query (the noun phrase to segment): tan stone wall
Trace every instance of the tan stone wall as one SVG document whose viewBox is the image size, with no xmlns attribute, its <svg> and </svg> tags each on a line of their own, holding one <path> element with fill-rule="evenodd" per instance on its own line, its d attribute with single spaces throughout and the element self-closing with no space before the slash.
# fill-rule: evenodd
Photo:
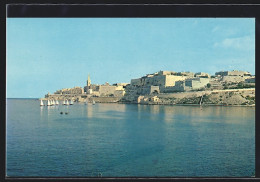
<svg viewBox="0 0 260 182">
<path fill-rule="evenodd" d="M 158 86 L 164 86 L 165 84 L 165 80 L 166 76 L 164 75 L 157 75 L 153 77 L 149 77 L 145 79 L 145 84 L 143 85 L 148 86 L 153 86 L 151 85 Z"/>
<path fill-rule="evenodd" d="M 206 77 L 210 78 L 210 74 L 202 72 L 197 72 L 199 73 L 195 73 L 195 77 Z"/>
<path fill-rule="evenodd" d="M 165 78 L 165 84 L 166 88 L 168 86 L 175 86 L 175 82 L 178 81 L 185 80 L 186 77 L 184 76 L 180 76 L 170 75 L 166 75 Z"/>
<path fill-rule="evenodd" d="M 125 91 L 123 90 L 115 90 L 114 95 L 116 97 L 121 97 L 125 95 Z"/>
<path fill-rule="evenodd" d="M 102 95 L 106 96 L 107 95 L 114 94 L 115 90 L 116 90 L 116 86 L 104 85 L 100 85 L 99 92 L 101 97 Z"/>
<path fill-rule="evenodd" d="M 93 102 L 93 100 L 97 103 L 114 103 L 119 101 L 120 99 L 120 97 L 93 97 L 88 100 L 91 102 Z"/>
<path fill-rule="evenodd" d="M 229 70 L 228 75 L 232 75 L 241 76 L 245 74 L 249 74 L 249 72 L 242 71 L 238 71 L 236 70 L 234 71 L 230 71 Z"/>
<path fill-rule="evenodd" d="M 240 76 L 224 76 L 222 80 L 224 82 L 241 82 L 245 80 L 245 78 Z"/>
<path fill-rule="evenodd" d="M 120 86 L 116 86 L 115 90 L 124 90 L 123 86 L 121 84 Z"/>
<path fill-rule="evenodd" d="M 255 94 L 255 88 L 251 88 L 247 89 L 231 89 L 221 90 L 205 91 L 189 92 L 172 93 L 166 94 L 158 94 L 158 97 L 161 98 L 166 98 L 170 97 L 181 98 L 188 97 L 186 98 L 192 97 L 196 97 L 201 96 L 207 94 L 207 95 L 210 94 L 216 94 L 226 92 L 241 92 L 246 94 L 250 94 L 249 93 L 253 95 Z"/>
<path fill-rule="evenodd" d="M 176 74 L 176 72 L 172 71 L 159 71 L 158 74 L 161 75 L 167 75 Z"/>
<path fill-rule="evenodd" d="M 59 90 L 58 90 L 53 94 L 83 94 L 84 93 L 84 89 L 80 87 L 75 87 L 73 88 L 67 88 Z"/>
</svg>

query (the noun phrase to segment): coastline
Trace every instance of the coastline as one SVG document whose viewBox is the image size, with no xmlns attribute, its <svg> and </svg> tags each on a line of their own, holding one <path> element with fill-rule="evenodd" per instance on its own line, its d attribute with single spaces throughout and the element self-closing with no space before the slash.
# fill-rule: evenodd
<svg viewBox="0 0 260 182">
<path fill-rule="evenodd" d="M 255 107 L 255 104 L 249 105 L 235 105 L 219 104 L 201 104 L 203 105 L 197 104 L 179 104 L 163 103 L 145 103 L 129 102 L 96 102 L 96 104 L 102 103 L 109 104 L 127 104 L 144 105 L 160 105 L 177 106 L 196 106 L 203 107 L 212 106 L 229 107 Z M 6 98 L 9 99 L 33 99 L 31 98 Z M 36 98 L 35 100 L 44 100 L 41 98 L 36 99 L 38 98 Z M 83 102 L 77 102 L 80 103 L 85 103 Z"/>
<path fill-rule="evenodd" d="M 39 98 L 39 100 L 47 101 L 48 100 L 59 100 L 57 101 L 71 100 L 74 102 L 79 102 L 85 103 L 83 102 L 93 103 L 91 102 L 100 103 L 110 103 L 131 104 L 154 105 L 169 105 L 192 106 L 236 106 L 251 107 L 255 107 L 255 88 L 245 89 L 239 89 L 217 90 L 213 90 L 190 92 L 166 93 L 151 94 L 145 95 L 130 94 L 119 97 L 112 96 L 100 97 L 94 97 L 89 94 L 50 94 L 44 98 Z"/>
</svg>

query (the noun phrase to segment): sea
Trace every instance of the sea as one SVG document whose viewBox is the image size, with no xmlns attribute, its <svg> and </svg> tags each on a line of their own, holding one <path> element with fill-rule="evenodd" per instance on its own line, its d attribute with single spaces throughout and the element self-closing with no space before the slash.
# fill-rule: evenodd
<svg viewBox="0 0 260 182">
<path fill-rule="evenodd" d="M 82 103 L 66 106 L 61 105 L 55 106 L 40 106 L 39 99 L 7 99 L 6 106 L 6 177 L 136 177 L 251 177 L 255 175 L 255 107 L 202 106 L 150 105 L 107 103 L 86 104 Z"/>
</svg>

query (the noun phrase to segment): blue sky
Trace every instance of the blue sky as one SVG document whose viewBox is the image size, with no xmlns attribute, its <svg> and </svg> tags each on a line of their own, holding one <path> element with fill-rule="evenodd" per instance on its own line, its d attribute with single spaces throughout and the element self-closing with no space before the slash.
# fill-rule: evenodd
<svg viewBox="0 0 260 182">
<path fill-rule="evenodd" d="M 120 82 L 126 83 L 135 78 L 161 70 L 177 71 L 206 72 L 211 74 L 223 70 L 244 70 L 255 74 L 255 18 L 250 18 L 7 18 L 7 98 L 38 98 L 62 88 L 71 88 L 75 86 L 85 87 L 88 74 L 90 75 L 92 83 L 101 84 L 108 82 L 112 84 Z"/>
</svg>

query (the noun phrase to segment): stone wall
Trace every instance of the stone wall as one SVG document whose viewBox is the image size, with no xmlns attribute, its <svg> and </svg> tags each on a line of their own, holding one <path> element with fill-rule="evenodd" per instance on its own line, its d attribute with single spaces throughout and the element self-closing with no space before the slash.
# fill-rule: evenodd
<svg viewBox="0 0 260 182">
<path fill-rule="evenodd" d="M 234 71 L 224 71 L 216 72 L 215 75 L 226 76 L 241 76 L 248 75 L 246 76 L 252 75 L 248 72 L 244 71 L 232 70 Z"/>
<path fill-rule="evenodd" d="M 84 93 L 84 89 L 80 87 L 75 87 L 73 88 L 67 88 L 59 90 L 56 91 L 55 94 L 83 94 Z"/>
<path fill-rule="evenodd" d="M 123 97 L 125 94 L 125 90 L 115 90 L 114 95 L 116 97 Z"/>
<path fill-rule="evenodd" d="M 222 81 L 225 82 L 232 82 L 236 83 L 245 81 L 245 78 L 240 76 L 223 76 Z"/>
<path fill-rule="evenodd" d="M 116 86 L 105 85 L 101 85 L 100 84 L 99 89 L 100 96 L 104 96 L 113 94 L 114 95 L 116 88 Z"/>
<path fill-rule="evenodd" d="M 165 85 L 166 80 L 166 76 L 164 75 L 156 75 L 152 77 L 149 77 L 145 78 L 145 80 L 144 85 L 147 86 L 161 86 Z"/>
<path fill-rule="evenodd" d="M 205 87 L 209 82 L 209 79 L 207 78 L 195 78 L 191 79 L 186 79 L 185 82 L 185 86 L 187 87 L 191 87 L 191 89 L 197 89 Z"/>
<path fill-rule="evenodd" d="M 175 86 L 175 82 L 178 81 L 184 80 L 187 78 L 184 76 L 180 76 L 170 75 L 166 75 L 165 78 L 165 85 L 163 85 L 167 87 L 171 86 Z"/>
<path fill-rule="evenodd" d="M 255 89 L 231 89 L 227 90 L 218 90 L 210 91 L 188 92 L 177 93 L 165 94 L 159 94 L 155 96 L 145 95 L 147 96 L 140 96 L 137 98 L 136 103 L 145 104 L 195 104 L 199 105 L 201 98 L 202 100 L 202 104 L 217 105 L 245 105 L 254 106 L 255 104 Z"/>
<path fill-rule="evenodd" d="M 93 102 L 93 100 L 97 103 L 115 103 L 119 101 L 121 97 L 92 97 L 88 100 L 91 102 Z"/>
</svg>

